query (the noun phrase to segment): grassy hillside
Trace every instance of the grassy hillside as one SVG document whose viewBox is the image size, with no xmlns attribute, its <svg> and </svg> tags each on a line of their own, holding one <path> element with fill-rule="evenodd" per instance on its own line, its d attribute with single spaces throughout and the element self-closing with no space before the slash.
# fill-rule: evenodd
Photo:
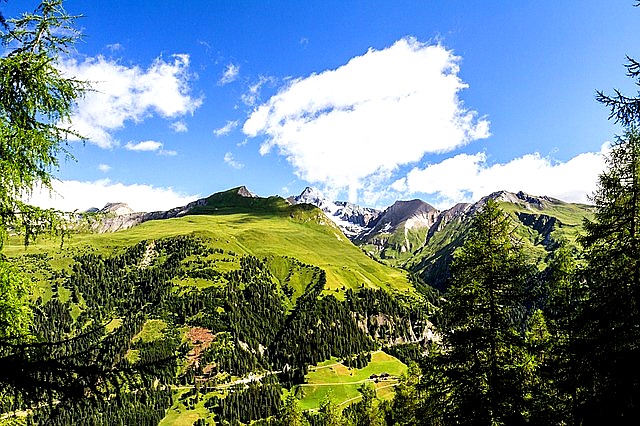
<svg viewBox="0 0 640 426">
<path fill-rule="evenodd" d="M 292 257 L 304 263 L 323 268 L 327 274 L 326 290 L 341 296 L 346 289 L 379 288 L 407 293 L 414 292 L 405 273 L 372 260 L 346 238 L 337 227 L 316 208 L 308 205 L 291 206 L 280 197 L 258 198 L 237 196 L 231 190 L 208 197 L 207 204 L 196 208 L 190 215 L 179 218 L 146 222 L 128 230 L 104 234 L 76 234 L 65 240 L 65 249 L 59 250 L 60 241 L 42 239 L 26 249 L 27 253 L 48 252 L 61 262 L 69 255 L 70 250 L 89 247 L 94 251 L 107 255 L 120 248 L 133 245 L 141 241 L 188 234 L 197 235 L 226 251 L 263 257 Z M 20 239 L 14 238 L 5 247 L 5 255 L 15 256 L 25 252 Z M 278 265 L 273 265 L 275 273 Z"/>
<path fill-rule="evenodd" d="M 429 229 L 425 227 L 409 229 L 407 229 L 403 223 L 397 229 L 392 232 L 385 232 L 377 234 L 360 244 L 364 250 L 379 258 L 387 264 L 398 266 L 411 258 L 415 252 L 423 246 L 428 234 Z M 385 247 L 379 251 L 380 246 Z"/>
<path fill-rule="evenodd" d="M 591 208 L 587 205 L 558 202 L 548 202 L 542 209 L 532 208 L 527 208 L 523 205 L 510 202 L 499 202 L 500 207 L 509 215 L 513 223 L 512 234 L 515 241 L 522 246 L 528 259 L 540 269 L 545 267 L 548 254 L 554 250 L 560 241 L 564 241 L 571 246 L 577 247 L 577 238 L 582 230 L 583 219 L 592 217 Z M 439 230 L 433 233 L 422 247 L 414 252 L 403 264 L 404 268 L 420 275 L 426 282 L 442 289 L 449 273 L 449 265 L 453 257 L 455 250 L 463 244 L 473 216 L 464 215 L 455 218 Z"/>
</svg>

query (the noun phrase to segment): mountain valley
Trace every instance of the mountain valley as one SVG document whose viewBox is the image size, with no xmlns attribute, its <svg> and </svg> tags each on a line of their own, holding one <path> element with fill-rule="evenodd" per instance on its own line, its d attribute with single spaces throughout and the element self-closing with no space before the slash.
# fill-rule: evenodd
<svg viewBox="0 0 640 426">
<path fill-rule="evenodd" d="M 47 312 L 59 312 L 37 319 L 42 331 L 64 339 L 91 323 L 103 323 L 106 335 L 118 336 L 119 344 L 110 348 L 119 363 L 135 370 L 187 345 L 186 362 L 164 366 L 156 374 L 161 383 L 180 389 L 172 398 L 161 397 L 156 404 L 161 410 L 148 415 L 169 424 L 182 417 L 255 420 L 281 409 L 279 399 L 264 400 L 253 412 L 231 407 L 231 395 L 239 401 L 254 399 L 252 392 L 296 392 L 304 408 L 314 410 L 333 389 L 344 388 L 336 397 L 339 403 L 359 398 L 358 386 L 370 380 L 383 396 L 392 397 L 399 372 L 382 381 L 366 378 L 406 370 L 406 364 L 439 340 L 429 320 L 437 310 L 439 290 L 445 289 L 453 253 L 464 241 L 474 215 L 490 199 L 499 202 L 513 224 L 512 234 L 543 269 L 547 257 L 564 238 L 572 244 L 581 227 L 581 217 L 590 215 L 590 207 L 565 203 L 551 198 L 502 191 L 490 195 L 473 204 L 460 204 L 442 212 L 420 200 L 399 201 L 381 211 L 326 199 L 318 190 L 308 188 L 298 197 L 258 197 L 242 186 L 164 212 L 136 213 L 123 203 L 111 203 L 94 213 L 90 230 L 71 234 L 60 249 L 58 241 L 43 239 L 25 249 L 20 241 L 11 239 L 4 253 L 37 283 L 33 298 Z M 313 373 L 329 364 L 337 376 Z M 100 340 L 89 343 L 99 349 Z"/>
</svg>

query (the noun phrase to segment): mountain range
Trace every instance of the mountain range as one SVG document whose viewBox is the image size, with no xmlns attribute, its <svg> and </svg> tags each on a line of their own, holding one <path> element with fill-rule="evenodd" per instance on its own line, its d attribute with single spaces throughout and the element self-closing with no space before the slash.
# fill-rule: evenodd
<svg viewBox="0 0 640 426">
<path fill-rule="evenodd" d="M 127 229 L 147 221 L 169 219 L 195 214 L 215 214 L 223 212 L 225 208 L 242 208 L 250 212 L 270 206 L 280 210 L 286 205 L 309 205 L 317 207 L 331 221 L 322 224 L 335 225 L 354 244 L 378 261 L 403 268 L 418 275 L 434 287 L 442 287 L 448 275 L 448 265 L 456 248 L 462 244 L 474 214 L 489 198 L 497 201 L 513 220 L 514 236 L 527 248 L 527 252 L 535 263 L 543 265 L 548 254 L 563 240 L 573 245 L 581 227 L 583 218 L 591 216 L 591 206 L 569 203 L 547 196 L 536 196 L 521 192 L 496 191 L 473 203 L 459 203 L 446 210 L 440 210 L 419 199 L 396 202 L 382 211 L 343 201 L 332 201 L 316 188 L 308 187 L 299 195 L 291 196 L 286 199 L 276 196 L 266 198 L 258 197 L 243 185 L 169 210 L 145 213 L 134 212 L 124 203 L 111 203 L 100 209 L 92 209 L 105 215 L 93 225 L 94 230 L 101 233 Z"/>
<path fill-rule="evenodd" d="M 117 315 L 108 325 L 123 334 L 110 349 L 129 366 L 135 366 L 157 353 L 171 353 L 180 342 L 187 342 L 192 349 L 178 367 L 165 375 L 166 386 L 179 386 L 181 390 L 159 410 L 159 418 L 184 416 L 191 425 L 195 418 L 229 419 L 224 398 L 219 398 L 220 391 L 236 383 L 248 383 L 272 372 L 297 395 L 303 408 L 316 411 L 321 401 L 333 390 L 340 405 L 358 399 L 363 381 L 393 375 L 379 385 L 392 388 L 415 355 L 419 357 L 439 338 L 430 319 L 442 299 L 439 290 L 445 289 L 452 257 L 468 236 L 473 217 L 489 199 L 496 200 L 512 222 L 512 239 L 525 247 L 525 253 L 542 271 L 549 255 L 564 241 L 574 245 L 584 218 L 592 214 L 589 206 L 568 203 L 548 197 L 501 191 L 490 194 L 474 203 L 459 204 L 442 211 L 419 199 L 399 201 L 381 211 L 330 199 L 312 187 L 293 197 L 258 197 L 242 185 L 163 212 L 135 212 L 124 203 L 111 203 L 94 211 L 93 232 L 72 233 L 62 246 L 52 239 L 40 239 L 26 249 L 18 237 L 10 238 L 3 253 L 34 281 L 34 298 L 42 307 L 37 320 L 52 330 L 84 330 L 92 315 Z M 251 396 L 251 389 L 236 389 L 234 398 L 245 398 L 236 407 L 266 407 L 281 400 L 279 396 L 263 401 Z M 182 388 L 193 381 L 204 384 L 200 401 Z M 259 413 L 245 414 L 247 422 L 265 416 Z M 327 377 L 328 371 L 342 372 L 340 377 Z M 135 310 L 139 316 L 115 314 Z"/>
</svg>

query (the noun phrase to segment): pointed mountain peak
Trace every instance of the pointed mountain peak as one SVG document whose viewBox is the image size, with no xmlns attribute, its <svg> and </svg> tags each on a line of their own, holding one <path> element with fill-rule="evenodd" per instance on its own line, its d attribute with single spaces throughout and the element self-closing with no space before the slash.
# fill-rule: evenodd
<svg viewBox="0 0 640 426">
<path fill-rule="evenodd" d="M 332 213 L 336 211 L 337 207 L 334 202 L 330 200 L 319 190 L 315 188 L 311 187 L 306 187 L 300 195 L 294 198 L 293 196 L 294 204 L 309 204 L 314 205 L 318 207 L 323 211 Z"/>
<path fill-rule="evenodd" d="M 405 201 L 397 201 L 383 212 L 377 219 L 375 227 L 369 233 L 386 232 L 394 232 L 399 226 L 403 225 L 405 229 L 420 228 L 429 228 L 436 221 L 439 211 L 429 204 L 419 199 Z"/>
<path fill-rule="evenodd" d="M 303 200 L 327 200 L 327 198 L 321 191 L 316 188 L 312 187 L 306 187 L 302 192 L 297 198 L 299 202 L 308 202 Z"/>
<path fill-rule="evenodd" d="M 351 203 L 340 201 L 333 201 L 316 188 L 312 187 L 306 187 L 299 196 L 293 196 L 286 199 L 292 204 L 310 204 L 319 208 L 350 238 L 354 238 L 361 233 L 368 227 L 373 225 L 371 224 L 380 213 L 379 211 L 374 209 L 361 207 Z"/>
<path fill-rule="evenodd" d="M 249 191 L 247 187 L 243 185 L 237 188 L 235 188 L 232 191 L 236 192 L 239 195 L 243 197 L 251 198 L 255 198 L 258 196 Z"/>
</svg>

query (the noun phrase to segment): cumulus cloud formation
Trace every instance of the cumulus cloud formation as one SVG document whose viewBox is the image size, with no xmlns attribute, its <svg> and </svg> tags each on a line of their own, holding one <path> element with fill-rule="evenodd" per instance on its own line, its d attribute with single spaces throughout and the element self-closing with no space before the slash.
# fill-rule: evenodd
<svg viewBox="0 0 640 426">
<path fill-rule="evenodd" d="M 235 169 L 242 169 L 245 165 L 235 160 L 232 153 L 230 152 L 225 153 L 225 154 L 223 159 L 224 163 Z"/>
<path fill-rule="evenodd" d="M 189 70 L 189 56 L 185 54 L 174 55 L 167 61 L 159 57 L 146 70 L 136 66 L 129 67 L 102 56 L 87 58 L 81 62 L 74 60 L 67 61 L 61 64 L 62 71 L 68 76 L 91 82 L 92 90 L 84 98 L 79 100 L 77 109 L 72 116 L 71 129 L 89 138 L 89 141 L 103 148 L 110 148 L 117 145 L 113 132 L 124 127 L 127 121 L 140 122 L 151 115 L 158 115 L 164 118 L 175 118 L 194 112 L 202 103 L 202 99 L 191 96 L 190 80 L 192 76 Z"/>
<path fill-rule="evenodd" d="M 158 155 L 173 156 L 177 155 L 177 152 L 173 150 L 165 150 L 163 147 L 163 143 L 151 140 L 143 141 L 137 143 L 129 142 L 124 146 L 124 148 L 131 151 L 144 152 L 156 152 Z"/>
<path fill-rule="evenodd" d="M 106 164 L 99 164 L 97 169 L 105 173 L 111 170 L 112 167 L 110 165 Z"/>
<path fill-rule="evenodd" d="M 227 121 L 225 125 L 223 127 L 213 130 L 214 134 L 218 137 L 227 135 L 237 127 L 239 123 L 236 119 L 235 121 Z"/>
<path fill-rule="evenodd" d="M 230 83 L 236 80 L 239 76 L 240 66 L 230 63 L 226 67 L 221 77 L 218 82 L 219 85 L 225 85 Z"/>
<path fill-rule="evenodd" d="M 424 168 L 414 168 L 405 177 L 394 182 L 391 187 L 395 190 L 407 195 L 418 193 L 432 194 L 438 200 L 437 207 L 447 208 L 458 202 L 471 202 L 498 190 L 522 191 L 535 195 L 548 195 L 565 201 L 587 203 L 589 195 L 596 189 L 597 177 L 605 168 L 605 158 L 609 144 L 602 145 L 600 152 L 589 152 L 580 154 L 562 163 L 542 156 L 538 153 L 528 154 L 503 164 L 488 164 L 486 154 L 480 153 L 471 155 L 460 154 Z"/>
<path fill-rule="evenodd" d="M 157 151 L 162 148 L 163 144 L 159 142 L 151 140 L 146 141 L 142 141 L 137 143 L 129 142 L 125 145 L 125 149 L 132 151 Z"/>
<path fill-rule="evenodd" d="M 330 188 L 348 189 L 350 200 L 356 199 L 363 187 L 363 182 L 376 176 L 385 175 L 401 166 L 417 162 L 427 153 L 448 152 L 469 142 L 489 136 L 489 122 L 464 106 L 458 95 L 467 86 L 458 76 L 460 59 L 441 45 L 428 45 L 406 37 L 385 50 L 371 49 L 362 56 L 355 57 L 341 67 L 292 81 L 277 94 L 255 109 L 243 125 L 243 131 L 248 137 L 266 136 L 259 152 L 264 155 L 275 149 L 291 163 L 297 175 L 304 180 Z"/>
<path fill-rule="evenodd" d="M 64 211 L 72 211 L 76 210 L 83 211 L 93 207 L 101 208 L 109 202 L 126 202 L 134 211 L 150 211 L 167 210 L 174 207 L 185 205 L 192 201 L 196 200 L 199 196 L 179 193 L 170 187 L 156 187 L 151 185 L 139 184 L 126 185 L 121 183 L 113 182 L 108 179 L 94 181 L 78 181 L 74 180 L 54 181 L 53 186 L 54 193 L 50 194 L 45 190 L 35 191 L 28 201 L 33 204 L 45 208 L 54 208 Z"/>
</svg>

